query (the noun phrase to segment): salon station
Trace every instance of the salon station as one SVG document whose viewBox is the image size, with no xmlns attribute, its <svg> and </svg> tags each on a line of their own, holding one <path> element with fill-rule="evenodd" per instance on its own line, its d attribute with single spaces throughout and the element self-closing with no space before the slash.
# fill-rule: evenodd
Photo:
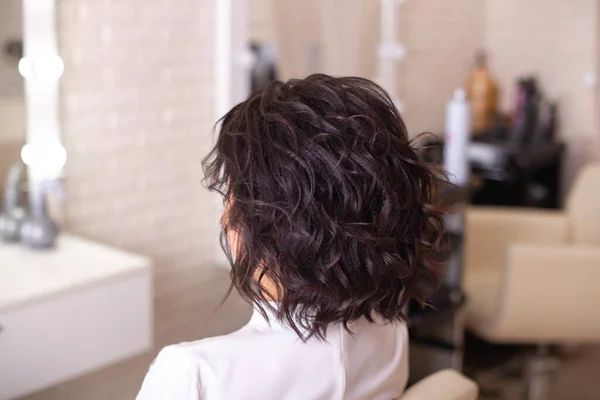
<svg viewBox="0 0 600 400">
<path fill-rule="evenodd" d="M 61 142 L 60 99 L 60 79 L 64 71 L 64 63 L 58 52 L 56 21 L 56 3 L 49 1 L 8 1 L 0 4 L 2 19 L 0 31 L 3 49 L 0 73 L 2 86 L 0 94 L 0 151 L 3 197 L 3 212 L 0 217 L 0 233 L 3 242 L 0 246 L 0 399 L 11 399 L 35 392 L 151 349 L 152 341 L 152 260 L 148 258 L 69 233 L 65 230 L 61 212 L 67 194 L 62 183 L 67 153 Z"/>
</svg>

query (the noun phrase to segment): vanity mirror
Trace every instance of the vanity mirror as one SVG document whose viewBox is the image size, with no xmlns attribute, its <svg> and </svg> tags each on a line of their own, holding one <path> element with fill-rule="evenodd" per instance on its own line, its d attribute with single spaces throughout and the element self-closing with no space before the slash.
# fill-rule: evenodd
<svg viewBox="0 0 600 400">
<path fill-rule="evenodd" d="M 20 241 L 31 248 L 48 248 L 53 246 L 57 235 L 57 227 L 47 215 L 47 193 L 49 189 L 59 187 L 57 179 L 66 160 L 66 153 L 60 142 L 59 103 L 59 81 L 64 69 L 64 63 L 57 53 L 55 0 L 6 0 L 0 3 L 0 39 L 4 44 L 0 71 L 0 187 L 3 191 L 4 203 L 0 217 L 0 236 L 6 242 Z M 23 200 L 19 170 L 23 162 L 27 167 L 27 201 Z"/>
</svg>

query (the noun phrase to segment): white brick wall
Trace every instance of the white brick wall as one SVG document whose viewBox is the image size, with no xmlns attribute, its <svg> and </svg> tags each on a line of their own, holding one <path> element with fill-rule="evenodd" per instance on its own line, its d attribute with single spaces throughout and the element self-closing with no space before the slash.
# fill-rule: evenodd
<svg viewBox="0 0 600 400">
<path fill-rule="evenodd" d="M 214 51 L 214 0 L 178 0 L 176 6 L 168 0 L 60 0 L 59 5 L 59 45 L 66 67 L 61 89 L 62 103 L 63 139 L 69 155 L 66 171 L 67 204 L 66 209 L 67 227 L 69 231 L 107 243 L 152 256 L 157 260 L 159 268 L 211 263 L 218 261 L 217 226 L 213 205 L 216 199 L 201 186 L 201 160 L 212 143 Z"/>
</svg>

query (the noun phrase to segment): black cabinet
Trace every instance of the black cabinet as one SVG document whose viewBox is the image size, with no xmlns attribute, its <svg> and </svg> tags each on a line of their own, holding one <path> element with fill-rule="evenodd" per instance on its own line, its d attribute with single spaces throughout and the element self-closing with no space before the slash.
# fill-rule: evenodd
<svg viewBox="0 0 600 400">
<path fill-rule="evenodd" d="M 471 204 L 528 207 L 559 208 L 560 186 L 560 174 L 565 146 L 562 142 L 553 141 L 525 144 L 504 140 L 500 140 L 484 137 L 474 139 L 469 143 L 468 156 L 472 174 L 479 178 L 481 185 L 472 195 Z M 430 141 L 427 147 L 438 149 L 429 154 L 430 161 L 443 159 L 443 141 Z"/>
</svg>

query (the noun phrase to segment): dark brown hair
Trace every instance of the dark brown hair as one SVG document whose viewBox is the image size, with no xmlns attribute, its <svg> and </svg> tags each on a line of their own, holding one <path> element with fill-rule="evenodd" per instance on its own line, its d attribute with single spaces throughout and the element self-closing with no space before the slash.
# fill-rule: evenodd
<svg viewBox="0 0 600 400">
<path fill-rule="evenodd" d="M 336 78 L 320 74 L 285 82 L 275 81 L 234 108 L 223 118 L 217 143 L 203 163 L 208 187 L 222 194 L 227 204 L 221 242 L 231 264 L 232 287 L 262 311 L 269 306 L 304 339 L 314 335 L 323 338 L 329 324 L 339 322 L 348 328 L 348 323 L 362 317 L 371 320 L 374 312 L 388 321 L 404 321 L 403 308 L 411 298 L 421 302 L 437 287 L 439 271 L 435 256 L 441 241 L 443 229 L 442 213 L 432 206 L 432 192 L 438 178 L 434 172 L 420 161 L 408 138 L 407 130 L 396 107 L 383 89 L 369 80 L 354 77 Z M 282 288 L 275 311 L 256 278 L 268 277 Z M 240 238 L 238 253 L 233 256 L 227 240 L 227 230 L 235 230 Z"/>
</svg>

